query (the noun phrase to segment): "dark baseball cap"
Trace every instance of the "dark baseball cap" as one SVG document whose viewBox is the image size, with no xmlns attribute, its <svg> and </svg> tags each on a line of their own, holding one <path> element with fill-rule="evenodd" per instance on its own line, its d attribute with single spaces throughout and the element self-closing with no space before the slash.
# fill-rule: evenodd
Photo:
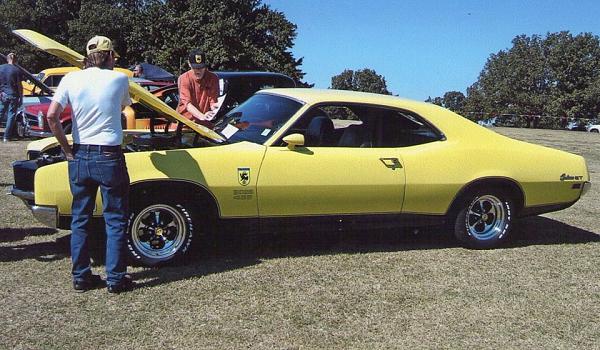
<svg viewBox="0 0 600 350">
<path fill-rule="evenodd" d="M 192 68 L 202 68 L 207 67 L 205 53 L 199 50 L 193 50 L 189 53 L 188 58 L 188 60 Z"/>
</svg>

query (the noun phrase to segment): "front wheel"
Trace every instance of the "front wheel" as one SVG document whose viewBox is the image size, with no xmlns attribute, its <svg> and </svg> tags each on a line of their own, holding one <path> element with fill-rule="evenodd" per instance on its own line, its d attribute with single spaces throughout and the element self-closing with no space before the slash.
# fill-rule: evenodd
<svg viewBox="0 0 600 350">
<path fill-rule="evenodd" d="M 481 249 L 495 248 L 505 241 L 512 226 L 514 211 L 514 205 L 509 196 L 502 192 L 498 191 L 482 191 L 480 190 L 466 196 L 457 215 L 454 227 L 454 234 L 459 241 L 470 248 Z"/>
<path fill-rule="evenodd" d="M 149 266 L 177 261 L 183 258 L 189 251 L 195 232 L 197 222 L 194 218 L 189 204 L 166 201 L 161 203 L 144 204 L 133 210 L 130 216 L 127 245 L 134 262 Z"/>
</svg>

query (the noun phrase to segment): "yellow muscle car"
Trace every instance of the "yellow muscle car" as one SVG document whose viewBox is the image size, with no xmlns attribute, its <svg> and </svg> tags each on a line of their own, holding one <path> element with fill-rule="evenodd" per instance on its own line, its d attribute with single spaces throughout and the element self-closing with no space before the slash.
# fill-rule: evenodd
<svg viewBox="0 0 600 350">
<path fill-rule="evenodd" d="M 185 255 L 194 241 L 209 230 L 216 234 L 231 227 L 248 229 L 291 228 L 347 229 L 356 227 L 446 225 L 464 245 L 476 248 L 493 248 L 505 242 L 516 218 L 563 209 L 573 205 L 590 187 L 587 165 L 581 156 L 511 139 L 484 128 L 452 112 L 432 104 L 375 94 L 330 90 L 304 89 L 274 89 L 261 91 L 228 113 L 212 131 L 188 121 L 159 100 L 132 85 L 130 90 L 137 100 L 154 109 L 166 120 L 179 126 L 173 131 L 127 131 L 123 146 L 131 180 L 131 217 L 128 238 L 129 251 L 135 261 L 149 265 L 171 261 Z M 51 226 L 69 229 L 71 198 L 66 167 L 54 138 L 31 142 L 28 148 L 30 160 L 14 163 L 15 185 L 11 192 L 25 201 L 39 220 Z M 100 218 L 102 205 L 98 194 L 95 214 Z"/>
</svg>

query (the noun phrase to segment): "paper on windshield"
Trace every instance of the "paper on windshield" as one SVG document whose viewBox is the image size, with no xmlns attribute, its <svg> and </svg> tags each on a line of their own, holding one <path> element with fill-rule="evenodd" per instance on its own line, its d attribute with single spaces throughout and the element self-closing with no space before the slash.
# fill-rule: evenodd
<svg viewBox="0 0 600 350">
<path fill-rule="evenodd" d="M 221 131 L 221 133 L 224 137 L 228 139 L 240 130 L 236 127 L 230 124 L 226 124 L 228 125 Z"/>
</svg>

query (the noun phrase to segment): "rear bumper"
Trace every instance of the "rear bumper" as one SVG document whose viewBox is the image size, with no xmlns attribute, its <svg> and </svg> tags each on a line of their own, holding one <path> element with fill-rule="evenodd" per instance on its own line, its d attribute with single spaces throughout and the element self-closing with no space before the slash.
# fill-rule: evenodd
<svg viewBox="0 0 600 350">
<path fill-rule="evenodd" d="M 581 198 L 582 197 L 590 190 L 591 186 L 591 182 L 587 181 L 585 182 L 584 182 L 581 194 Z"/>
</svg>

